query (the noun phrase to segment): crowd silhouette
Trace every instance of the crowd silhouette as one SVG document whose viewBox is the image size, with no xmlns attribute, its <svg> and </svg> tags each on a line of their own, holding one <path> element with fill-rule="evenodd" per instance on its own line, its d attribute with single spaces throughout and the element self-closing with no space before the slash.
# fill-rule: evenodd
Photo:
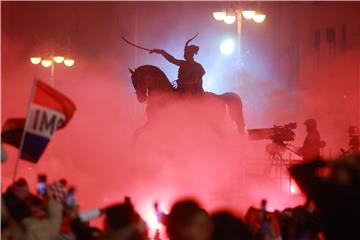
<svg viewBox="0 0 360 240">
<path fill-rule="evenodd" d="M 156 203 L 154 208 L 159 222 L 165 226 L 166 234 L 156 231 L 155 236 L 150 236 L 147 223 L 135 209 L 130 197 L 125 197 L 124 201 L 99 209 L 94 209 L 79 213 L 79 205 L 75 200 L 76 188 L 68 184 L 64 178 L 49 184 L 46 180 L 46 175 L 40 175 L 38 180 L 37 193 L 30 192 L 30 186 L 24 178 L 19 178 L 2 193 L 1 222 L 2 239 L 16 240 L 21 239 L 46 239 L 102 240 L 121 239 L 136 240 L 147 239 L 196 240 L 230 240 L 234 239 L 255 240 L 285 239 L 291 240 L 332 239 L 359 239 L 358 227 L 360 212 L 360 155 L 341 157 L 333 161 L 316 159 L 291 166 L 288 170 L 308 199 L 304 205 L 269 212 L 266 207 L 266 199 L 261 200 L 261 208 L 250 206 L 243 218 L 228 211 L 210 213 L 196 201 L 191 199 L 181 199 L 174 203 L 168 215 L 160 210 Z M 102 229 L 90 225 L 88 220 L 103 216 L 104 220 Z"/>
</svg>

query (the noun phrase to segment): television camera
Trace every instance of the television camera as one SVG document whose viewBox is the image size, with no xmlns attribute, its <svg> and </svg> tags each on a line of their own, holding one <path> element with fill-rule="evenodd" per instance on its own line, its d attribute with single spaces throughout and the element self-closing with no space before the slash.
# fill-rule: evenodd
<svg viewBox="0 0 360 240">
<path fill-rule="evenodd" d="M 297 154 L 299 154 L 295 150 L 291 149 L 288 142 L 294 141 L 296 136 L 293 130 L 297 128 L 297 122 L 291 122 L 284 125 L 275 125 L 271 128 L 248 129 L 248 136 L 250 140 L 263 140 L 267 139 L 272 140 L 272 143 L 266 146 L 266 152 L 269 153 L 270 157 L 274 157 L 279 156 L 281 157 L 281 153 L 285 151 L 285 150 L 289 150 Z"/>
</svg>

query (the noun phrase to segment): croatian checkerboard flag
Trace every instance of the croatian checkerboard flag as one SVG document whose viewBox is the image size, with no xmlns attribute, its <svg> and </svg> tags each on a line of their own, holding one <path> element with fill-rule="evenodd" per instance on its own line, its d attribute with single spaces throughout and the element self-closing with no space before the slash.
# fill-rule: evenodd
<svg viewBox="0 0 360 240">
<path fill-rule="evenodd" d="M 43 82 L 39 80 L 35 80 L 33 90 L 32 96 L 22 136 L 20 147 L 20 159 L 27 160 L 36 163 L 39 159 L 44 151 L 54 133 L 57 129 L 64 128 L 72 117 L 76 108 L 74 104 L 71 100 L 61 93 Z"/>
</svg>

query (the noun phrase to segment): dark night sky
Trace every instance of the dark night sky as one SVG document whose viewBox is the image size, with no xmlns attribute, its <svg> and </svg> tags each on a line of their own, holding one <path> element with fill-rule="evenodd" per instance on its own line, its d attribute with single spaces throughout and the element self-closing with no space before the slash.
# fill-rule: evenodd
<svg viewBox="0 0 360 240">
<path fill-rule="evenodd" d="M 148 46 L 160 47 L 169 40 L 179 39 L 181 43 L 195 32 L 200 32 L 201 41 L 210 43 L 214 38 L 214 32 L 223 33 L 232 33 L 236 31 L 234 25 L 226 25 L 214 21 L 211 15 L 213 11 L 229 4 L 223 4 L 215 2 L 100 2 L 35 2 L 10 3 L 2 3 L 2 32 L 11 37 L 16 38 L 21 37 L 31 50 L 40 46 L 44 48 L 52 48 L 51 43 L 56 43 L 56 48 L 71 48 L 72 51 L 84 56 L 96 56 L 100 54 L 118 54 L 130 51 L 128 46 L 123 45 L 120 40 L 120 35 L 126 35 L 133 39 L 137 37 L 139 41 Z M 276 8 L 276 4 L 256 4 L 262 8 Z M 272 23 L 265 23 L 261 26 L 255 26 L 259 30 L 265 30 L 265 26 Z M 248 26 L 243 25 L 244 32 Z M 268 21 L 272 21 L 273 17 L 269 17 Z"/>
<path fill-rule="evenodd" d="M 201 32 L 198 40 L 205 52 L 214 51 L 221 36 L 234 34 L 236 30 L 234 25 L 228 25 L 213 20 L 211 15 L 212 11 L 229 6 L 247 5 L 266 12 L 268 16 L 264 24 L 256 24 L 252 22 L 243 24 L 243 35 L 242 39 L 244 48 L 261 57 L 249 61 L 257 62 L 262 59 L 268 58 L 261 64 L 270 71 L 269 61 L 280 51 L 284 51 L 279 46 L 281 38 L 286 39 L 294 36 L 300 23 L 301 31 L 315 31 L 318 24 L 323 25 L 330 20 L 338 8 L 338 15 L 334 18 L 344 22 L 352 21 L 357 22 L 356 13 L 360 8 L 357 2 L 341 3 L 318 3 L 254 2 L 237 4 L 228 2 L 20 2 L 2 2 L 2 32 L 4 37 L 17 40 L 21 39 L 25 45 L 22 52 L 22 58 L 38 51 L 46 52 L 52 49 L 83 57 L 95 58 L 101 55 L 108 55 L 115 58 L 133 59 L 135 50 L 123 43 L 119 37 L 123 35 L 148 47 L 173 47 L 181 54 L 183 42 L 196 32 Z M 8 41 L 4 41 L 5 46 Z"/>
</svg>

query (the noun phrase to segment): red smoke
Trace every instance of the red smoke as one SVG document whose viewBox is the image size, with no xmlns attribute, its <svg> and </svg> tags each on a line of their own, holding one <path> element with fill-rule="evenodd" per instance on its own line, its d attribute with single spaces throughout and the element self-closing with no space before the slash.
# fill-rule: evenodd
<svg viewBox="0 0 360 240">
<path fill-rule="evenodd" d="M 76 9 L 80 10 L 78 26 L 72 22 L 58 23 L 58 29 L 71 28 L 77 46 L 74 51 L 76 61 L 74 67 L 70 69 L 60 65 L 56 67 L 55 87 L 75 102 L 77 110 L 72 120 L 64 130 L 56 132 L 38 165 L 21 161 L 18 176 L 25 176 L 34 187 L 37 173 L 47 173 L 50 181 L 64 177 L 78 188 L 78 198 L 82 208 L 102 207 L 130 195 L 142 214 L 151 216 L 152 204 L 156 200 L 167 210 L 178 197 L 193 196 L 210 209 L 226 207 L 242 213 L 251 205 L 259 205 L 261 198 L 268 198 L 269 208 L 282 208 L 303 202 L 301 197 L 287 194 L 290 188 L 288 180 L 284 177 L 282 184 L 274 176 L 274 166 L 270 174 L 265 173 L 270 163 L 264 148 L 269 141 L 252 142 L 237 133 L 229 118 L 217 115 L 210 111 L 199 112 L 191 103 L 178 103 L 163 111 L 159 120 L 134 141 L 134 132 L 146 122 L 145 106 L 137 102 L 128 69 L 147 63 L 158 65 L 168 74 L 169 79 L 175 79 L 176 70 L 160 59 L 139 51 L 136 58 L 132 57 L 135 52 L 122 43 L 119 37 L 129 24 L 105 16 L 110 10 L 105 4 L 97 11 L 95 7 L 76 4 Z M 268 29 L 260 34 L 260 26 L 255 34 L 269 37 L 248 46 L 252 50 L 265 49 L 261 55 L 249 56 L 248 67 L 233 71 L 233 65 L 224 66 L 227 62 L 218 55 L 215 40 L 209 40 L 218 33 L 219 26 L 211 22 L 211 7 L 204 6 L 204 11 L 199 14 L 191 8 L 192 3 L 180 4 L 181 8 L 160 4 L 151 12 L 146 11 L 152 5 L 138 6 L 141 36 L 149 36 L 138 40 L 146 45 L 165 48 L 179 57 L 186 39 L 199 29 L 203 29 L 197 41 L 201 48 L 197 59 L 203 64 L 207 72 L 206 78 L 213 78 L 222 86 L 221 90 L 230 90 L 239 94 L 243 101 L 246 126 L 250 128 L 261 127 L 270 127 L 274 124 L 285 124 L 291 121 L 298 121 L 297 138 L 294 144 L 300 146 L 305 136 L 304 119 L 317 118 L 321 136 L 328 144 L 324 151 L 326 156 L 337 154 L 340 147 L 346 147 L 348 139 L 346 130 L 349 125 L 360 125 L 359 45 L 355 45 L 345 54 L 337 57 L 336 64 L 330 66 L 326 65 L 313 69 L 308 64 L 311 53 L 304 53 L 299 64 L 301 70 L 294 85 L 290 88 L 286 82 L 276 81 L 274 72 L 268 67 L 275 57 L 273 48 L 276 37 L 269 34 L 276 26 L 269 11 Z M 14 20 L 10 19 L 3 35 L 2 62 L 2 124 L 7 117 L 25 117 L 33 76 L 48 80 L 49 70 L 29 63 L 31 44 L 28 40 L 35 36 L 29 33 L 23 40 L 20 34 L 29 23 L 29 29 L 38 29 L 42 37 L 47 31 L 25 21 L 30 17 L 22 14 L 19 29 L 15 29 Z M 6 147 L 10 159 L 2 165 L 3 189 L 10 183 L 17 151 L 10 147 Z M 215 117 L 222 122 L 216 131 L 204 124 Z M 184 120 L 191 111 L 198 113 L 196 119 L 184 124 Z M 116 10 L 121 13 L 132 6 L 118 5 Z M 168 22 L 163 18 L 169 19 L 176 11 L 182 11 L 187 17 L 178 14 Z M 144 19 L 151 17 L 153 24 L 146 25 Z M 95 14 L 98 21 L 92 21 L 90 14 Z M 287 35 L 290 31 L 283 28 L 282 34 Z M 132 28 L 124 33 L 132 36 Z M 39 9 L 42 15 L 48 15 L 45 10 Z M 165 16 L 161 15 L 163 8 L 167 9 Z M 164 44 L 158 39 L 164 35 Z M 210 75 L 216 67 L 216 75 Z M 157 30 L 154 36 L 148 33 Z M 179 30 L 173 26 L 183 26 Z M 210 107 L 205 103 L 202 108 Z M 87 7 L 92 11 L 85 11 Z"/>
</svg>

